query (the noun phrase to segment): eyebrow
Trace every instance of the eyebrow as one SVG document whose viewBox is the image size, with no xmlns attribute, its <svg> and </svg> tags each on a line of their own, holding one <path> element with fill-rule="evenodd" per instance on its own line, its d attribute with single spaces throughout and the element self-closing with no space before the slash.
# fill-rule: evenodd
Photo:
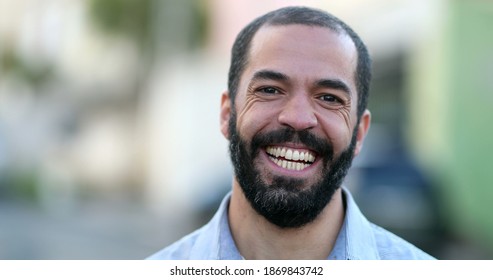
<svg viewBox="0 0 493 280">
<path fill-rule="evenodd" d="M 337 79 L 321 79 L 316 82 L 316 84 L 318 87 L 329 88 L 343 91 L 344 92 L 350 96 L 351 91 L 348 85 L 342 81 Z"/>
<path fill-rule="evenodd" d="M 268 80 L 285 81 L 289 80 L 289 77 L 283 73 L 271 70 L 261 70 L 254 73 L 252 80 Z"/>
</svg>

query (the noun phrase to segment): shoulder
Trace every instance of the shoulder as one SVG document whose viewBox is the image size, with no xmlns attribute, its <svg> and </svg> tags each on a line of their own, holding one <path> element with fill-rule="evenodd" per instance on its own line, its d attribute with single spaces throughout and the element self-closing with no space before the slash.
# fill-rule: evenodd
<svg viewBox="0 0 493 280">
<path fill-rule="evenodd" d="M 227 216 L 227 207 L 229 202 L 230 194 L 229 192 L 223 200 L 216 213 L 209 222 L 200 228 L 182 238 L 147 258 L 151 260 L 161 259 L 162 260 L 188 260 L 192 259 L 196 260 L 203 259 L 218 259 L 218 252 L 220 248 L 221 232 L 229 231 L 229 228 Z"/>
<path fill-rule="evenodd" d="M 351 194 L 348 190 L 343 188 L 343 193 L 346 203 L 346 228 L 348 241 L 351 246 L 349 246 L 349 256 L 353 259 L 372 259 L 395 260 L 435 259 L 407 241 L 383 228 L 376 225 L 371 222 L 365 217 L 356 204 Z"/>
<path fill-rule="evenodd" d="M 436 259 L 407 241 L 385 229 L 381 227 L 374 224 L 371 224 L 377 247 L 377 249 L 381 259 L 386 260 L 431 260 Z"/>
<path fill-rule="evenodd" d="M 196 245 L 196 241 L 201 234 L 205 228 L 201 228 L 183 237 L 177 241 L 157 252 L 147 258 L 149 260 L 184 260 L 191 259 L 191 255 Z"/>
</svg>

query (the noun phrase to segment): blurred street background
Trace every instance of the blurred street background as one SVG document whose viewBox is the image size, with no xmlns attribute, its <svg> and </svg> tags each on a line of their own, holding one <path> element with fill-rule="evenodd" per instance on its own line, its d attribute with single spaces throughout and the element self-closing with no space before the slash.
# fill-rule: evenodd
<svg viewBox="0 0 493 280">
<path fill-rule="evenodd" d="M 392 0 L 300 1 L 278 0 L 261 1 L 239 0 L 0 0 L 0 259 L 143 259 L 207 222 L 230 187 L 232 170 L 227 151 L 227 142 L 219 132 L 219 96 L 226 88 L 231 45 L 239 30 L 258 15 L 283 6 L 302 5 L 325 9 L 349 24 L 366 42 L 373 58 L 374 77 L 370 98 L 372 125 L 362 154 L 356 159 L 346 184 L 370 220 L 398 234 L 439 259 L 493 259 L 493 219 L 491 213 L 493 198 L 492 145 L 493 96 L 493 2 L 488 0 Z"/>
</svg>

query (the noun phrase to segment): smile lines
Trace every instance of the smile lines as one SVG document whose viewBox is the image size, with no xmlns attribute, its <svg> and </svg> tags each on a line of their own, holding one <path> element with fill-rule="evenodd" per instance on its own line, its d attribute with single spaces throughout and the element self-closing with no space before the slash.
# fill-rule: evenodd
<svg viewBox="0 0 493 280">
<path fill-rule="evenodd" d="M 266 152 L 270 155 L 269 158 L 280 167 L 284 168 L 284 169 L 300 171 L 306 168 L 312 164 L 315 160 L 315 155 L 308 151 L 299 151 L 299 150 L 282 147 L 274 147 L 270 146 L 266 148 Z"/>
</svg>

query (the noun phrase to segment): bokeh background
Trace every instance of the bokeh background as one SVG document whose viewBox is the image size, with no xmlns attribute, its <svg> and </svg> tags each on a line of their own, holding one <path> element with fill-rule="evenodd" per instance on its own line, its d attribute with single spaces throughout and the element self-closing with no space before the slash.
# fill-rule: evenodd
<svg viewBox="0 0 493 280">
<path fill-rule="evenodd" d="M 492 168 L 493 73 L 493 2 L 488 0 L 350 0 L 343 1 L 151 0 L 0 0 L 0 259 L 143 259 L 209 220 L 231 183 L 231 174 L 226 141 L 219 132 L 219 96 L 225 89 L 232 42 L 241 28 L 255 17 L 279 7 L 296 4 L 322 8 L 338 16 L 355 29 L 367 43 L 374 60 L 374 78 L 370 100 L 373 122 L 363 153 L 356 160 L 346 183 L 370 220 L 404 237 L 439 259 L 488 259 L 493 257 L 493 175 Z"/>
</svg>

